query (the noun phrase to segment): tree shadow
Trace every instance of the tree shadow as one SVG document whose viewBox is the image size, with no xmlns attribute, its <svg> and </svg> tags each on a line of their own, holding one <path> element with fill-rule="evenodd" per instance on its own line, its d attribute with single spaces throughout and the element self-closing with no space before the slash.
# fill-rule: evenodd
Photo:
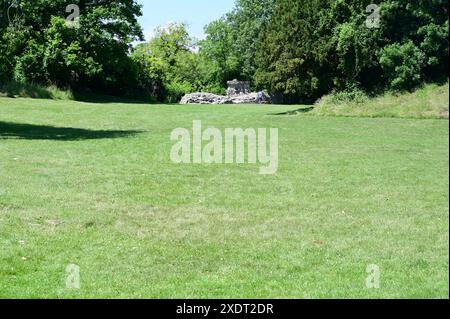
<svg viewBox="0 0 450 319">
<path fill-rule="evenodd" d="M 314 107 L 307 107 L 305 108 L 301 108 L 294 110 L 287 111 L 279 113 L 272 113 L 268 115 L 282 116 L 291 115 L 295 115 L 304 113 L 308 113 L 314 110 Z"/>
<path fill-rule="evenodd" d="M 104 139 L 120 138 L 133 136 L 144 132 L 142 131 L 130 131 L 108 130 L 94 130 L 75 128 L 55 127 L 51 126 L 27 124 L 23 124 L 8 122 L 4 122 L 0 121 L 0 139 L 15 139 L 38 140 L 72 141 L 81 140 Z"/>
<path fill-rule="evenodd" d="M 81 92 L 73 91 L 74 101 L 97 104 L 111 104 L 115 103 L 130 104 L 136 104 L 147 105 L 152 104 L 150 98 L 146 97 L 138 97 L 132 98 L 124 97 L 120 97 L 109 95 L 96 94 L 92 93 Z"/>
</svg>

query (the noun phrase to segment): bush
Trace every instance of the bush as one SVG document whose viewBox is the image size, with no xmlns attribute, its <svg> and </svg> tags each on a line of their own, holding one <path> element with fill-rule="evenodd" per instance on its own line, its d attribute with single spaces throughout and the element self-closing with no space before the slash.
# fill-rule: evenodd
<svg viewBox="0 0 450 319">
<path fill-rule="evenodd" d="M 358 89 L 354 89 L 350 91 L 346 91 L 334 92 L 330 94 L 325 96 L 316 103 L 319 104 L 326 104 L 331 105 L 345 103 L 354 103 L 358 104 L 363 103 L 368 101 L 368 97 L 364 91 Z"/>
<path fill-rule="evenodd" d="M 171 82 L 165 85 L 166 93 L 166 101 L 169 103 L 178 103 L 185 94 L 193 92 L 193 88 L 192 87 L 189 83 L 183 82 Z"/>
<path fill-rule="evenodd" d="M 31 42 L 26 52 L 22 56 L 18 57 L 14 70 L 14 82 L 25 84 L 26 83 L 47 83 L 48 74 L 44 66 L 44 50 L 43 46 L 40 46 L 33 42 Z"/>
<path fill-rule="evenodd" d="M 219 85 L 210 85 L 205 87 L 201 90 L 203 91 L 211 93 L 218 95 L 225 95 L 226 93 L 226 89 Z"/>
<path fill-rule="evenodd" d="M 425 55 L 419 48 L 415 46 L 413 42 L 409 41 L 403 45 L 397 44 L 387 45 L 381 52 L 380 57 L 380 63 L 384 71 L 385 78 L 388 80 L 388 84 L 391 89 L 399 91 L 404 90 L 409 90 L 417 86 L 422 81 L 423 77 L 422 70 L 425 64 Z"/>
</svg>

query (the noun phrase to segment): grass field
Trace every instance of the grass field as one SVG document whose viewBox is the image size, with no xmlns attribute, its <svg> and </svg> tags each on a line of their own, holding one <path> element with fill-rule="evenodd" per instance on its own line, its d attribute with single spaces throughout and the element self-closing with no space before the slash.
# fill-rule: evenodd
<svg viewBox="0 0 450 319">
<path fill-rule="evenodd" d="M 406 298 L 449 298 L 449 121 L 444 119 L 361 118 L 314 116 L 298 113 L 286 115 L 300 106 L 187 106 L 101 103 L 0 98 L 0 297 L 39 298 L 130 298 L 270 298 Z M 279 169 L 277 175 L 259 176 L 257 166 L 249 164 L 203 165 L 177 165 L 170 162 L 170 132 L 177 127 L 191 128 L 193 120 L 202 120 L 204 125 L 219 127 L 279 128 Z M 81 269 L 81 290 L 66 289 L 66 266 L 73 263 Z M 369 264 L 379 265 L 381 272 L 381 289 L 366 289 L 366 269 Z"/>
</svg>

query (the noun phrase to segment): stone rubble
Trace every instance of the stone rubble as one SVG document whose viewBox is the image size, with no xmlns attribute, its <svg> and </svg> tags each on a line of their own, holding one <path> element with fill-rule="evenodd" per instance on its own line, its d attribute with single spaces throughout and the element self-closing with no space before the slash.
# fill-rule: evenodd
<svg viewBox="0 0 450 319">
<path fill-rule="evenodd" d="M 271 98 L 267 93 L 263 92 L 243 94 L 227 96 L 217 95 L 211 93 L 199 92 L 185 95 L 181 100 L 179 104 L 259 104 L 271 104 Z"/>
</svg>

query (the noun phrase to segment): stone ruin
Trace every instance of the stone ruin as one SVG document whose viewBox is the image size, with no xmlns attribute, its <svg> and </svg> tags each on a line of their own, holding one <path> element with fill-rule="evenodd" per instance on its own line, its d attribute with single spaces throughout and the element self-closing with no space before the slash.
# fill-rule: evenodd
<svg viewBox="0 0 450 319">
<path fill-rule="evenodd" d="M 251 92 L 250 84 L 249 82 L 241 81 L 235 79 L 227 82 L 228 87 L 226 96 L 212 94 L 212 93 L 201 92 L 188 94 L 181 99 L 180 104 L 271 104 L 271 97 L 265 92 Z"/>
<path fill-rule="evenodd" d="M 227 96 L 231 97 L 234 96 L 251 93 L 250 84 L 249 82 L 243 81 L 239 81 L 236 79 L 227 82 L 228 87 L 227 92 Z"/>
</svg>

